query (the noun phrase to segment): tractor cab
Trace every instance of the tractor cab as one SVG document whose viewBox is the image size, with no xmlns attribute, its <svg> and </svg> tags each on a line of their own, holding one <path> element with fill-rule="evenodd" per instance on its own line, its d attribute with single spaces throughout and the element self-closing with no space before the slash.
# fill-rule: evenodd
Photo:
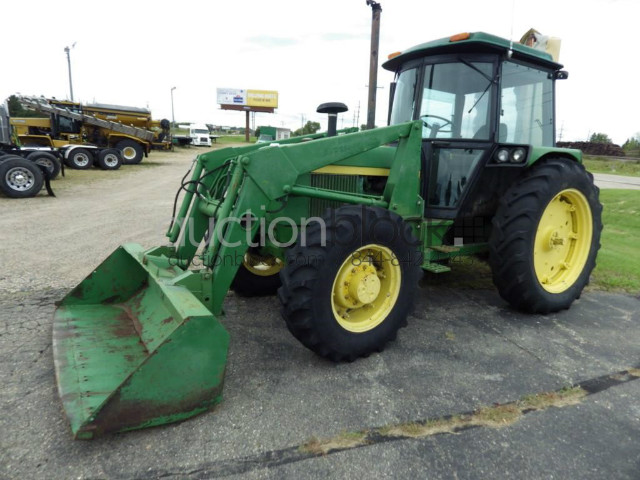
<svg viewBox="0 0 640 480">
<path fill-rule="evenodd" d="M 423 44 L 403 52 L 390 55 L 383 67 L 396 73 L 395 81 L 392 85 L 389 124 L 394 125 L 413 120 L 422 120 L 423 157 L 422 166 L 424 182 L 422 195 L 425 200 L 427 216 L 452 219 L 459 216 L 461 209 L 473 210 L 473 216 L 490 215 L 495 202 L 517 174 L 514 170 L 526 165 L 532 147 L 554 147 L 554 79 L 567 77 L 548 53 L 484 33 L 467 33 Z M 496 198 L 484 198 L 484 202 L 478 202 L 478 193 L 470 195 L 471 190 L 477 187 L 481 180 L 492 185 L 486 191 Z M 465 205 L 465 198 L 474 198 L 474 206 Z M 485 206 L 485 212 L 478 212 L 478 203 Z"/>
</svg>

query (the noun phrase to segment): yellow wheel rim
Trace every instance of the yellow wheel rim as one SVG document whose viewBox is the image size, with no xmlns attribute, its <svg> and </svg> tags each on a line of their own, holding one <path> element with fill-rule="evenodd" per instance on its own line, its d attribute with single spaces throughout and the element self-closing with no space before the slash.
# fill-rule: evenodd
<svg viewBox="0 0 640 480">
<path fill-rule="evenodd" d="M 130 160 L 134 158 L 136 154 L 136 152 L 134 148 L 132 147 L 125 147 L 122 151 L 122 153 L 125 159 Z"/>
<path fill-rule="evenodd" d="M 355 251 L 345 260 L 339 269 L 333 282 L 331 303 L 334 316 L 339 325 L 350 332 L 359 333 L 365 332 L 373 329 L 383 322 L 396 304 L 401 286 L 402 274 L 398 260 L 390 249 L 381 245 L 371 244 L 362 247 Z"/>
<path fill-rule="evenodd" d="M 560 293 L 565 291 L 575 283 L 583 270 L 588 258 L 591 246 L 593 233 L 593 226 L 591 210 L 586 197 L 579 191 L 575 189 L 566 189 L 557 194 L 549 203 L 543 213 L 539 223 L 534 242 L 534 267 L 537 278 L 543 288 L 551 293 Z"/>
<path fill-rule="evenodd" d="M 279 271 L 283 268 L 284 264 L 279 258 L 271 256 L 263 256 L 253 252 L 247 252 L 244 257 L 243 264 L 246 269 L 255 275 L 262 276 L 271 276 L 279 273 Z"/>
</svg>

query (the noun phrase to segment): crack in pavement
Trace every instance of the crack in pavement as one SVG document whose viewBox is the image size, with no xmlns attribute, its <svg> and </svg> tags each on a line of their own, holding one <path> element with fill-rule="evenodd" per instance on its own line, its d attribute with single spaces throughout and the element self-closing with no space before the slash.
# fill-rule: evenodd
<svg viewBox="0 0 640 480">
<path fill-rule="evenodd" d="M 310 451 L 306 448 L 306 444 L 293 446 L 232 459 L 208 462 L 198 465 L 170 470 L 159 470 L 149 469 L 145 471 L 126 475 L 126 478 L 140 479 L 180 477 L 194 479 L 204 479 L 241 474 L 260 469 L 268 469 L 340 452 L 382 443 L 419 438 L 427 438 L 432 435 L 439 435 L 456 434 L 476 428 L 487 428 L 487 425 L 469 423 L 448 431 L 436 431 L 431 434 L 420 436 L 408 434 L 384 434 L 381 427 L 366 429 L 354 433 L 361 437 L 359 441 L 354 441 L 344 446 L 337 446 L 327 451 Z M 627 369 L 603 375 L 580 382 L 571 387 L 583 389 L 586 397 L 632 381 L 640 379 L 640 368 L 634 367 Z M 448 415 L 435 420 L 447 420 L 467 415 L 473 415 L 475 411 Z M 522 415 L 543 410 L 550 407 L 522 409 Z M 429 420 L 418 420 L 412 423 L 426 425 Z M 516 401 L 501 406 L 515 405 Z M 113 478 L 125 478 L 117 475 Z"/>
<path fill-rule="evenodd" d="M 550 367 L 543 359 L 536 354 L 509 337 L 493 325 L 483 320 L 480 320 L 482 324 L 486 326 L 500 337 L 532 357 L 544 365 Z M 463 298 L 467 299 L 478 306 L 483 308 L 487 308 L 487 306 L 479 302 L 470 296 Z M 458 294 L 457 290 L 455 293 L 462 299 L 462 294 Z"/>
</svg>

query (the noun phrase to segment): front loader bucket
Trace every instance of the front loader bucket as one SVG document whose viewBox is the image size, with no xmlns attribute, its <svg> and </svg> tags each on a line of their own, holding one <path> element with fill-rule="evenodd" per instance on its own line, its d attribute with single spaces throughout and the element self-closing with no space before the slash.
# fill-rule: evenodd
<svg viewBox="0 0 640 480">
<path fill-rule="evenodd" d="M 60 302 L 54 316 L 53 351 L 58 390 L 75 438 L 87 439 L 102 433 L 130 430 L 182 420 L 206 410 L 221 400 L 229 336 L 216 317 L 185 287 L 173 284 L 169 269 L 164 270 L 143 260 L 143 248 L 137 245 L 122 245 Z"/>
</svg>

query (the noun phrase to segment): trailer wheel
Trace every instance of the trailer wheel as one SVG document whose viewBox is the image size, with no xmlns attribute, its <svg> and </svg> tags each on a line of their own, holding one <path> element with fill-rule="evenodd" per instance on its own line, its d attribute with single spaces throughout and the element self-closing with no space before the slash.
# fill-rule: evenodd
<svg viewBox="0 0 640 480">
<path fill-rule="evenodd" d="M 98 164 L 101 169 L 106 170 L 115 170 L 119 169 L 122 164 L 122 160 L 120 152 L 116 149 L 106 149 L 99 152 L 98 157 Z"/>
<path fill-rule="evenodd" d="M 31 161 L 17 156 L 10 158 L 4 158 L 0 165 L 0 189 L 8 196 L 12 198 L 22 198 L 31 197 L 37 195 L 42 188 L 44 181 L 44 177 L 40 168 Z"/>
<path fill-rule="evenodd" d="M 239 268 L 231 285 L 231 289 L 239 295 L 247 297 L 258 296 L 274 295 L 281 285 L 279 274 L 284 265 L 282 261 L 276 257 L 260 255 L 257 251 L 250 249 L 245 255 L 242 263 Z"/>
<path fill-rule="evenodd" d="M 492 233 L 489 240 L 490 252 L 490 263 L 494 282 L 501 296 L 515 308 L 532 313 L 547 313 L 569 308 L 573 301 L 579 297 L 595 265 L 595 260 L 600 244 L 602 206 L 599 201 L 599 191 L 593 182 L 593 176 L 580 164 L 574 161 L 560 158 L 552 158 L 532 167 L 521 180 L 508 190 L 501 201 L 493 221 Z"/>
<path fill-rule="evenodd" d="M 421 254 L 420 245 L 413 235 L 410 227 L 396 214 L 382 208 L 357 206 L 345 206 L 329 212 L 323 217 L 325 237 L 321 223 L 312 224 L 307 230 L 304 247 L 300 242 L 287 252 L 287 262 L 281 273 L 282 286 L 277 292 L 282 305 L 282 315 L 291 333 L 304 345 L 319 355 L 335 361 L 351 361 L 376 351 L 382 351 L 387 343 L 395 339 L 399 328 L 406 326 L 420 276 Z"/>
<path fill-rule="evenodd" d="M 30 152 L 26 158 L 45 168 L 49 173 L 49 179 L 52 180 L 58 177 L 61 170 L 61 164 L 58 158 L 51 154 L 47 152 Z"/>
<path fill-rule="evenodd" d="M 93 153 L 89 149 L 81 148 L 76 148 L 71 151 L 68 156 L 65 162 L 70 168 L 83 170 L 91 168 L 94 162 Z"/>
<path fill-rule="evenodd" d="M 144 153 L 143 147 L 138 143 L 129 139 L 125 139 L 118 142 L 114 147 L 122 152 L 123 164 L 138 164 L 142 161 Z"/>
</svg>

